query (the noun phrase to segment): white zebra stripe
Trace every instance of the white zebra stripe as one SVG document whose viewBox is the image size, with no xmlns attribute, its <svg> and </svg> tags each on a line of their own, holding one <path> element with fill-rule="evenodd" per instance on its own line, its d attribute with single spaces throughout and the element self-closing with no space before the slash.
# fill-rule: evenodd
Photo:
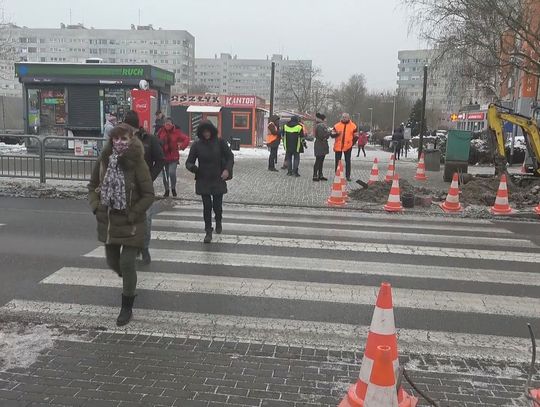
<svg viewBox="0 0 540 407">
<path fill-rule="evenodd" d="M 443 224 L 439 225 L 435 224 L 417 223 L 404 223 L 398 222 L 386 223 L 370 221 L 368 217 L 365 221 L 360 215 L 355 219 L 349 219 L 345 222 L 347 226 L 370 227 L 392 227 L 396 229 L 415 229 L 434 230 L 438 231 L 445 230 L 469 232 L 473 233 L 479 232 L 510 235 L 514 233 L 506 229 L 496 227 L 492 227 L 482 224 L 474 227 L 474 223 L 468 226 L 463 225 Z M 322 224 L 335 225 L 340 220 L 330 219 L 326 218 L 324 214 L 320 214 L 309 216 L 293 215 L 295 216 L 290 218 L 278 216 L 276 213 L 254 213 L 248 212 L 241 215 L 233 215 L 245 221 L 249 220 L 254 221 L 274 221 L 313 224 L 313 223 Z M 194 216 L 201 217 L 201 210 L 187 209 L 182 211 L 164 211 L 155 216 L 154 219 L 164 219 L 168 217 L 177 218 L 177 217 Z"/>
<path fill-rule="evenodd" d="M 532 252 L 527 253 L 496 250 L 489 250 L 469 248 L 454 248 L 377 243 L 367 242 L 352 242 L 328 240 L 293 238 L 273 238 L 245 235 L 214 235 L 213 239 L 215 243 L 231 244 L 245 246 L 257 246 L 290 248 L 315 249 L 386 254 L 400 254 L 410 256 L 425 256 L 474 259 L 505 261 L 529 263 L 540 263 L 540 253 Z M 159 241 L 200 242 L 202 238 L 201 234 L 185 232 L 152 231 L 152 239 Z M 540 285 L 540 280 L 537 275 L 527 281 L 534 280 L 529 284 Z M 516 275 L 507 281 L 509 283 L 516 283 Z M 523 273 L 517 273 L 521 278 Z"/>
<path fill-rule="evenodd" d="M 143 309 L 135 309 L 133 319 L 126 328 L 117 328 L 115 323 L 119 308 L 102 306 L 40 301 L 12 300 L 0 309 L 0 314 L 24 318 L 35 316 L 45 323 L 53 322 L 90 327 L 101 326 L 113 331 L 128 333 L 179 336 L 201 336 L 207 338 L 295 345 L 313 347 L 326 347 L 343 351 L 357 351 L 367 337 L 368 327 L 354 325 L 285 319 L 203 314 Z M 485 358 L 518 362 L 528 362 L 530 345 L 530 340 L 523 338 L 405 329 L 398 330 L 400 350 L 416 353 L 462 357 Z"/>
<path fill-rule="evenodd" d="M 309 208 L 304 208 L 300 209 L 287 207 L 287 215 L 304 216 L 317 216 L 329 218 L 352 218 L 357 220 L 366 219 L 382 219 L 388 221 L 395 219 L 403 221 L 413 221 L 439 223 L 449 223 L 453 225 L 469 226 L 470 225 L 494 225 L 493 221 L 482 219 L 461 219 L 454 217 L 450 217 L 438 216 L 434 218 L 403 213 L 405 214 L 390 218 L 386 215 L 378 213 L 371 213 L 339 209 Z M 249 205 L 249 206 L 238 204 L 224 204 L 224 212 L 231 213 L 235 213 L 239 215 L 258 214 L 266 213 L 275 215 L 281 213 L 280 207 L 257 206 Z M 186 210 L 198 211 L 199 214 L 202 213 L 202 206 L 189 204 L 187 205 L 178 205 L 173 208 L 181 213 Z"/>
<path fill-rule="evenodd" d="M 318 301 L 332 303 L 355 304 L 373 306 L 377 297 L 378 287 L 355 285 L 346 285 L 296 281 L 212 276 L 149 272 L 138 272 L 138 288 L 163 292 L 207 294 L 306 301 Z M 417 309 L 500 315 L 538 317 L 540 313 L 540 299 L 507 296 L 424 290 L 393 288 L 394 306 Z M 79 268 L 63 268 L 41 281 L 46 284 L 74 285 L 98 287 L 121 287 L 122 281 L 111 270 Z M 380 309 L 376 307 L 372 323 L 372 332 L 387 335 L 395 333 L 393 311 Z"/>
<path fill-rule="evenodd" d="M 494 237 L 484 237 L 441 235 L 424 235 L 416 233 L 380 231 L 352 230 L 345 230 L 326 228 L 314 228 L 294 226 L 266 225 L 233 223 L 225 222 L 224 227 L 227 232 L 244 233 L 263 232 L 268 234 L 273 233 L 279 233 L 291 235 L 302 235 L 331 238 L 341 238 L 345 237 L 358 239 L 358 241 L 364 241 L 369 239 L 411 241 L 450 244 L 462 244 L 494 246 L 513 247 L 537 247 L 534 243 L 525 239 L 510 239 Z M 203 229 L 203 221 L 182 221 L 172 220 L 156 219 L 152 223 L 157 227 L 167 227 L 178 228 Z"/>
</svg>

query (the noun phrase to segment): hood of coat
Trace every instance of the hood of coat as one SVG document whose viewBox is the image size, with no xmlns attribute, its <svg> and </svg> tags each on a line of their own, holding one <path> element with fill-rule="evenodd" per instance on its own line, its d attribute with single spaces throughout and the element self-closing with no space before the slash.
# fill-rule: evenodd
<svg viewBox="0 0 540 407">
<path fill-rule="evenodd" d="M 211 138 L 209 139 L 213 139 L 217 138 L 218 134 L 218 130 L 214 125 L 213 123 L 207 120 L 205 120 L 200 123 L 197 130 L 197 136 L 200 140 L 204 140 L 203 133 L 204 131 L 209 130 L 211 134 Z"/>
<path fill-rule="evenodd" d="M 130 143 L 129 147 L 118 159 L 119 166 L 123 169 L 131 169 L 135 167 L 139 161 L 144 161 L 144 147 L 142 143 L 138 137 L 133 137 Z M 108 142 L 103 149 L 102 154 L 102 161 L 106 168 L 107 164 L 108 166 L 109 158 L 112 154 L 112 143 Z"/>
<path fill-rule="evenodd" d="M 294 116 L 293 115 L 287 124 L 289 127 L 293 127 L 299 124 L 300 124 L 300 120 L 298 116 Z"/>
</svg>

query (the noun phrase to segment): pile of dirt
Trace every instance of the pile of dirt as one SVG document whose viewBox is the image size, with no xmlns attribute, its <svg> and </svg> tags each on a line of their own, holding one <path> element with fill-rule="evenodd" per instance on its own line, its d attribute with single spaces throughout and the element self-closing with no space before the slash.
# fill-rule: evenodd
<svg viewBox="0 0 540 407">
<path fill-rule="evenodd" d="M 354 200 L 375 203 L 382 204 L 387 202 L 391 187 L 391 183 L 381 182 L 376 182 L 368 187 L 367 189 L 362 188 L 353 190 L 349 194 L 350 198 Z M 423 187 L 416 187 L 405 180 L 401 179 L 399 182 L 400 186 L 400 191 L 402 195 L 406 193 L 411 193 L 415 195 L 433 195 L 433 191 Z"/>
<path fill-rule="evenodd" d="M 483 178 L 476 177 L 465 184 L 461 186 L 461 199 L 463 203 L 471 205 L 482 205 L 491 206 L 494 204 L 500 181 L 498 177 Z M 529 182 L 520 184 L 517 179 L 508 182 L 509 199 L 510 204 L 518 208 L 538 204 L 540 200 L 540 181 L 533 180 Z"/>
</svg>

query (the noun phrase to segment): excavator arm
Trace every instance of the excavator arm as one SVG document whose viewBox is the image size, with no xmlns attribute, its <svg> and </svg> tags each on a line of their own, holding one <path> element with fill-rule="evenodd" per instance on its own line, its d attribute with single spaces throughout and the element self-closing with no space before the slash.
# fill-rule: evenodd
<svg viewBox="0 0 540 407">
<path fill-rule="evenodd" d="M 536 123 L 531 119 L 527 117 L 513 113 L 501 111 L 499 107 L 494 104 L 490 104 L 487 115 L 488 126 L 494 133 L 496 138 L 497 150 L 498 156 L 495 163 L 497 167 L 505 166 L 507 161 L 506 156 L 504 138 L 504 122 L 508 122 L 518 126 L 522 129 L 527 141 L 527 145 L 530 146 L 529 151 L 533 159 L 533 166 L 535 171 L 535 175 L 540 176 L 540 132 Z"/>
</svg>

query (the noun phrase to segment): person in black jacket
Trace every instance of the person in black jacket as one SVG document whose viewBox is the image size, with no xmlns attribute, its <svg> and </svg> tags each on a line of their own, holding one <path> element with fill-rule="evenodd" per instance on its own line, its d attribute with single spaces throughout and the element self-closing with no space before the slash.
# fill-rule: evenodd
<svg viewBox="0 0 540 407">
<path fill-rule="evenodd" d="M 143 144 L 144 148 L 144 158 L 146 163 L 150 170 L 152 181 L 155 181 L 163 169 L 165 162 L 164 153 L 158 138 L 147 133 L 144 128 L 140 127 L 138 114 L 135 111 L 131 110 L 126 113 L 124 122 L 135 129 L 135 134 Z M 157 211 L 157 207 L 155 203 L 147 210 L 146 217 L 146 229 L 144 247 L 141 251 L 142 259 L 145 264 L 150 264 L 151 260 L 151 256 L 149 251 L 149 247 L 151 236 L 152 217 Z"/>
<path fill-rule="evenodd" d="M 313 171 L 313 181 L 317 182 L 320 181 L 327 181 L 328 179 L 323 176 L 323 169 L 325 156 L 329 154 L 329 146 L 328 141 L 331 135 L 331 134 L 326 123 L 326 115 L 317 112 L 316 117 L 317 124 L 315 130 L 314 154 L 316 158 Z"/>
<path fill-rule="evenodd" d="M 394 148 L 395 159 L 398 160 L 400 159 L 402 144 L 404 140 L 404 126 L 402 125 L 394 130 L 394 132 L 392 136 L 392 140 Z"/>
<path fill-rule="evenodd" d="M 212 239 L 212 210 L 214 211 L 216 227 L 215 230 L 219 235 L 222 231 L 222 208 L 223 196 L 227 191 L 227 186 L 226 181 L 231 179 L 234 162 L 234 156 L 228 144 L 223 140 L 218 137 L 218 129 L 209 121 L 204 121 L 199 124 L 197 131 L 198 140 L 192 144 L 186 163 L 186 168 L 191 172 L 195 174 L 196 186 L 195 184 L 196 194 L 202 196 L 203 206 L 203 214 L 206 234 L 204 239 L 204 243 L 210 243 Z"/>
</svg>

